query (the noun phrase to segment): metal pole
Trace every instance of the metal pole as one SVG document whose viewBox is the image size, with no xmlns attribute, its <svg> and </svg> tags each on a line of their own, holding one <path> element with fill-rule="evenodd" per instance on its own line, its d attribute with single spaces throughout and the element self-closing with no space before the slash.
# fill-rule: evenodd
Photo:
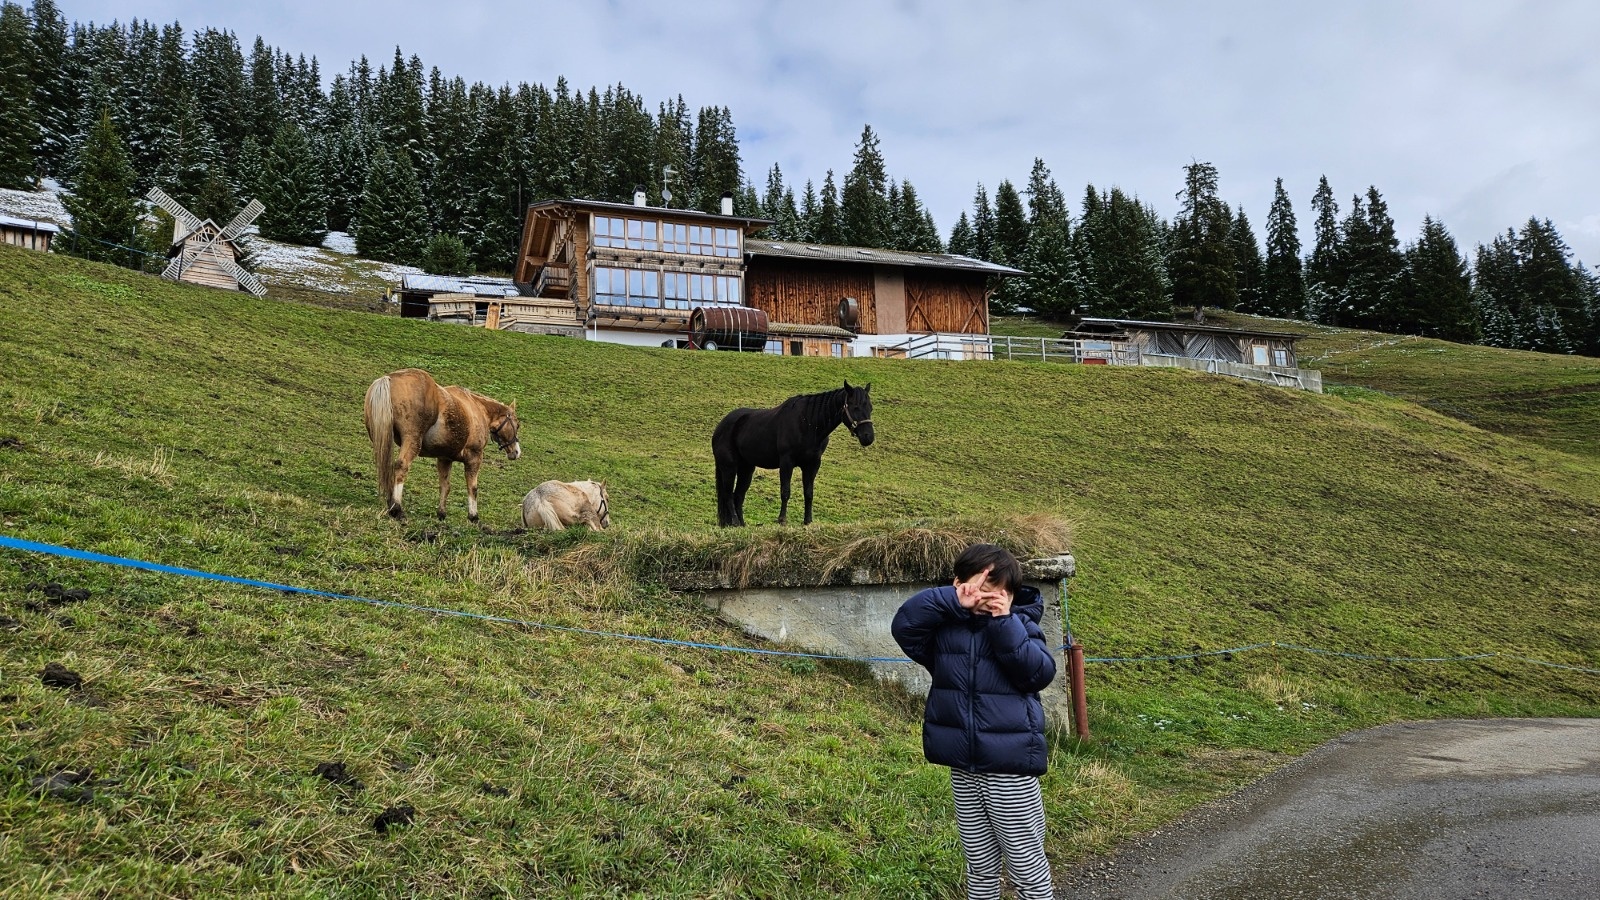
<svg viewBox="0 0 1600 900">
<path fill-rule="evenodd" d="M 1070 635 L 1067 648 L 1069 667 L 1069 686 L 1072 702 L 1072 715 L 1075 732 L 1078 738 L 1085 740 L 1090 736 L 1087 713 L 1087 702 L 1085 690 L 1085 677 L 1084 654 L 1082 645 L 1071 641 Z"/>
</svg>

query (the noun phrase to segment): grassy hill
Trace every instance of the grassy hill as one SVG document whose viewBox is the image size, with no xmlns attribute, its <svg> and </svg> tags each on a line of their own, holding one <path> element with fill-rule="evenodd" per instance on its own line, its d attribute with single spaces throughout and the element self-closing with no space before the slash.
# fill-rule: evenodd
<svg viewBox="0 0 1600 900">
<path fill-rule="evenodd" d="M 879 440 L 867 450 L 837 440 L 819 476 L 816 536 L 856 535 L 927 525 L 995 536 L 1038 514 L 1071 522 L 1081 574 L 1071 584 L 1071 626 L 1095 657 L 1165 655 L 1275 641 L 1359 654 L 1424 658 L 1494 651 L 1570 666 L 1600 667 L 1600 479 L 1583 449 L 1481 428 L 1391 392 L 1355 388 L 1318 396 L 1169 371 L 1030 364 L 821 360 L 638 349 L 467 329 L 176 285 L 121 270 L 0 247 L 0 534 L 317 589 L 571 626 L 695 641 L 752 644 L 641 568 L 580 566 L 572 552 L 619 556 L 796 540 L 767 524 L 735 537 L 716 532 L 708 434 L 725 410 L 857 381 L 872 383 Z M 956 896 L 961 870 L 944 773 L 921 762 L 918 702 L 851 665 L 750 656 L 444 618 L 3 551 L 0 567 L 0 896 L 202 895 L 226 890 L 285 896 Z M 1501 658 L 1462 663 L 1373 662 L 1277 649 L 1167 662 L 1098 663 L 1089 669 L 1093 741 L 1057 738 L 1045 786 L 1056 865 L 1104 850 L 1347 729 L 1405 717 L 1597 714 L 1600 676 Z M 359 404 L 372 377 L 408 365 L 520 405 L 524 458 L 485 465 L 482 529 L 467 526 L 459 482 L 447 523 L 435 523 L 432 467 L 413 469 L 406 525 L 381 518 Z M 606 478 L 616 527 L 603 536 L 520 534 L 517 504 L 542 479 Z M 1475 383 L 1516 392 L 1570 377 L 1546 356 L 1490 354 L 1464 365 Z M 749 521 L 776 518 L 776 478 L 765 472 L 750 491 Z M 51 662 L 81 674 L 82 690 L 48 688 L 38 675 Z M 416 811 L 411 824 L 377 834 L 373 817 L 402 803 Z M 1594 422 L 1560 412 L 1538 428 L 1592 430 Z M 339 760 L 360 786 L 311 774 Z M 90 771 L 88 791 L 58 773 Z M 48 584 L 89 594 L 64 603 Z"/>
</svg>

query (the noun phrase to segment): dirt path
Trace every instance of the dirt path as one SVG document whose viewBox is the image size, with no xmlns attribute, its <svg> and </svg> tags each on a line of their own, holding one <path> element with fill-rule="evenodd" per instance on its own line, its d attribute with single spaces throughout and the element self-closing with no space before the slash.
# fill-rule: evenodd
<svg viewBox="0 0 1600 900">
<path fill-rule="evenodd" d="M 1209 805 L 1104 860 L 1067 873 L 1058 896 L 1073 898 L 1398 898 L 1540 897 L 1549 900 L 1591 900 L 1600 890 L 1600 719 L 1449 721 L 1392 725 L 1343 736 L 1239 793 Z"/>
</svg>

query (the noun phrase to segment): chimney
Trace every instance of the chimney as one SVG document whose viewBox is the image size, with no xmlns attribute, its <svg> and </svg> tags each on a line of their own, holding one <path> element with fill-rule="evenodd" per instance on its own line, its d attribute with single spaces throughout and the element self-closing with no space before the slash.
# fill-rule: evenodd
<svg viewBox="0 0 1600 900">
<path fill-rule="evenodd" d="M 643 207 L 647 206 L 647 197 L 644 185 L 636 185 L 634 190 L 633 199 L 633 205 L 639 207 Z"/>
<path fill-rule="evenodd" d="M 724 192 L 721 197 L 721 214 L 725 216 L 733 216 L 733 194 L 730 192 Z"/>
</svg>

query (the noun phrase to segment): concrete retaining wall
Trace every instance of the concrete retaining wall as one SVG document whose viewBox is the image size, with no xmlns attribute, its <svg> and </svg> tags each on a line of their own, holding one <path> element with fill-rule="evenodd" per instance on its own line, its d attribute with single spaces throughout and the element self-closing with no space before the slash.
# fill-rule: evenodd
<svg viewBox="0 0 1600 900">
<path fill-rule="evenodd" d="M 850 585 L 719 588 L 700 591 L 703 601 L 722 618 L 742 627 L 748 633 L 813 652 L 857 657 L 905 657 L 890 633 L 890 624 L 901 603 L 930 584 L 873 582 L 870 573 L 858 573 Z M 1075 561 L 1068 555 L 1023 563 L 1029 583 L 1041 590 L 1045 608 L 1042 626 L 1059 670 L 1055 681 L 1040 694 L 1051 726 L 1069 728 L 1070 705 L 1065 665 L 1059 591 L 1061 582 L 1075 572 Z M 896 680 L 911 692 L 924 697 L 931 683 L 928 672 L 910 661 L 899 663 L 878 662 L 870 664 L 877 677 Z"/>
</svg>

